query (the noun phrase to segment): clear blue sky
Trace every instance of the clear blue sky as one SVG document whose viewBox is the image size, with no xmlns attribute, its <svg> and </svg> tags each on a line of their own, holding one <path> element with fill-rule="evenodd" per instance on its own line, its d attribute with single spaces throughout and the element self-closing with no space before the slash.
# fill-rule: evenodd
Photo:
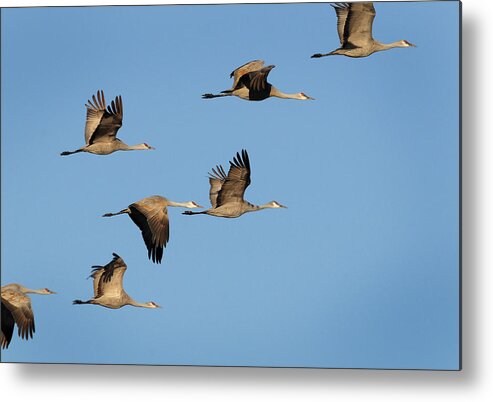
<svg viewBox="0 0 493 402">
<path fill-rule="evenodd" d="M 326 4 L 2 9 L 2 145 L 1 149 L 2 207 L 2 284 L 17 282 L 33 288 L 47 287 L 60 293 L 52 296 L 32 296 L 37 330 L 34 339 L 26 342 L 15 337 L 1 361 L 400 368 L 457 369 L 458 361 L 459 222 L 458 217 L 458 2 L 377 3 L 374 36 L 384 42 L 406 39 L 419 47 L 393 50 L 362 59 L 339 58 L 309 59 L 313 53 L 334 50 L 338 45 L 335 12 Z M 205 216 L 183 217 L 181 209 L 170 209 L 171 237 L 162 265 L 151 264 L 138 229 L 127 216 L 103 219 L 102 213 L 117 211 L 146 196 L 160 194 L 176 201 L 192 200 L 209 206 L 207 172 L 218 162 L 227 168 L 229 159 L 244 147 L 250 152 L 252 180 L 245 199 L 258 204 L 277 199 L 289 209 L 269 210 L 229 220 Z M 83 153 L 61 158 L 58 153 L 83 146 L 86 100 L 101 87 L 108 100 L 118 94 L 123 95 L 124 121 L 118 136 L 130 144 L 148 142 L 156 151 L 122 152 L 103 157 Z M 259 58 L 276 65 L 268 79 L 284 92 L 305 92 L 317 101 L 269 100 L 249 103 L 235 98 L 202 100 L 200 94 L 230 88 L 229 73 L 240 64 Z M 128 265 L 124 288 L 138 301 L 155 301 L 165 308 L 153 310 L 128 307 L 115 311 L 93 306 L 72 306 L 71 300 L 91 298 L 90 266 L 110 262 L 112 251 L 120 254 Z"/>
</svg>

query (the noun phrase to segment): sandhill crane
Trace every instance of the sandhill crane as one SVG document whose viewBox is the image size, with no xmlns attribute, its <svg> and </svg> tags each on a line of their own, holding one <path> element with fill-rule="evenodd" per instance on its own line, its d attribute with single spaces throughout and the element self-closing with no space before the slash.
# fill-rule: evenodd
<svg viewBox="0 0 493 402">
<path fill-rule="evenodd" d="M 69 155 L 80 152 L 87 152 L 99 155 L 107 155 L 117 151 L 144 150 L 152 150 L 154 148 L 145 143 L 129 146 L 116 137 L 118 130 L 122 126 L 123 112 L 122 96 L 117 96 L 107 108 L 104 96 L 104 92 L 98 90 L 97 97 L 93 94 L 92 101 L 88 100 L 86 116 L 85 137 L 86 144 L 82 147 L 74 151 L 66 151 L 61 153 L 62 156 Z"/>
<path fill-rule="evenodd" d="M 94 297 L 88 301 L 74 300 L 72 304 L 94 304 L 113 309 L 118 309 L 126 305 L 147 308 L 160 308 L 160 306 L 154 302 L 139 303 L 134 300 L 127 294 L 123 288 L 123 277 L 127 267 L 122 258 L 113 252 L 113 260 L 104 266 L 94 266 L 90 276 L 93 280 Z"/>
<path fill-rule="evenodd" d="M 102 217 L 110 217 L 122 214 L 128 214 L 132 220 L 141 230 L 143 239 L 148 250 L 148 258 L 157 263 L 161 263 L 164 248 L 168 242 L 169 238 L 169 223 L 167 207 L 204 208 L 193 201 L 183 202 L 174 202 L 158 195 L 154 195 L 133 203 L 126 208 L 116 213 L 106 213 Z"/>
<path fill-rule="evenodd" d="M 212 208 L 199 212 L 186 211 L 182 213 L 186 215 L 205 214 L 219 217 L 230 218 L 237 218 L 245 213 L 257 211 L 268 208 L 287 208 L 275 201 L 258 206 L 250 203 L 244 200 L 244 193 L 250 182 L 250 163 L 247 151 L 242 149 L 241 156 L 238 152 L 231 163 L 230 160 L 230 168 L 227 176 L 222 166 L 219 165 L 209 173 L 210 191 L 209 195 Z"/>
<path fill-rule="evenodd" d="M 27 293 L 47 295 L 56 293 L 46 288 L 42 289 L 30 289 L 18 284 L 9 284 L 1 287 L 1 323 L 0 342 L 2 349 L 8 348 L 13 334 L 14 324 L 17 324 L 19 337 L 27 340 L 32 337 L 35 330 L 35 322 L 30 297 L 26 295 Z"/>
<path fill-rule="evenodd" d="M 269 73 L 275 66 L 271 65 L 264 67 L 264 61 L 260 60 L 254 60 L 238 68 L 231 73 L 229 77 L 234 78 L 231 89 L 223 91 L 219 94 L 202 94 L 203 99 L 208 99 L 227 96 L 236 96 L 244 100 L 259 101 L 272 97 L 276 97 L 285 99 L 314 100 L 303 93 L 287 94 L 282 92 L 267 82 L 267 77 Z"/>
<path fill-rule="evenodd" d="M 384 44 L 376 40 L 372 36 L 372 26 L 376 13 L 372 2 L 362 2 L 358 3 L 336 3 L 332 5 L 334 8 L 338 19 L 337 24 L 338 34 L 341 47 L 329 53 L 323 54 L 318 53 L 311 56 L 313 58 L 318 58 L 333 55 L 343 55 L 355 58 L 366 57 L 376 52 L 390 49 L 398 47 L 406 48 L 408 47 L 417 47 L 406 40 L 402 40 L 388 44 Z"/>
</svg>

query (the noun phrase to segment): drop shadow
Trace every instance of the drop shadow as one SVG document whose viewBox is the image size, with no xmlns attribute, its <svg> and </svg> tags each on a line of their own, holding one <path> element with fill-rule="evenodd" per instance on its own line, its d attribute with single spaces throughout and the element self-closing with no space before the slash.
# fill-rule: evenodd
<svg viewBox="0 0 493 402">
<path fill-rule="evenodd" d="M 481 149 L 480 130 L 477 123 L 479 119 L 478 112 L 478 102 L 480 91 L 480 51 L 478 47 L 480 21 L 476 20 L 470 16 L 463 19 L 462 30 L 462 172 L 462 306 L 462 340 L 463 374 L 470 381 L 474 381 L 477 377 L 479 362 L 479 342 L 478 329 L 479 319 L 478 315 L 480 300 L 478 289 L 479 281 L 479 236 L 481 223 L 480 210 L 480 181 L 481 162 L 479 157 Z"/>
</svg>

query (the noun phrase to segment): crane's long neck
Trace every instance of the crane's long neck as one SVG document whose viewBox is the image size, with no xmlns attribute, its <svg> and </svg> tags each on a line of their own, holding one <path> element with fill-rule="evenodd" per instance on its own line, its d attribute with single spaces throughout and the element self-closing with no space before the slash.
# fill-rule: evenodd
<svg viewBox="0 0 493 402">
<path fill-rule="evenodd" d="M 374 51 L 383 51 L 398 47 L 402 47 L 402 45 L 401 41 L 398 41 L 390 43 L 387 44 L 376 41 L 375 40 L 374 47 Z"/>
<path fill-rule="evenodd" d="M 129 305 L 131 305 L 135 307 L 150 308 L 152 307 L 149 304 L 145 303 L 140 303 L 136 301 L 129 297 L 129 299 L 127 303 Z"/>
<path fill-rule="evenodd" d="M 126 144 L 122 142 L 121 145 L 120 150 L 130 151 L 133 150 L 145 150 L 149 149 L 147 145 L 146 147 L 146 144 L 129 145 Z"/>
<path fill-rule="evenodd" d="M 269 209 L 269 208 L 273 208 L 272 204 L 271 203 L 267 203 L 265 204 L 261 204 L 263 205 L 256 206 L 258 210 Z"/>
<path fill-rule="evenodd" d="M 284 93 L 273 86 L 271 87 L 270 96 L 285 99 L 299 99 L 297 100 L 303 99 L 302 95 L 299 93 L 290 94 Z"/>
<path fill-rule="evenodd" d="M 248 202 L 248 206 L 246 212 L 252 212 L 259 211 L 265 209 L 272 208 L 272 205 L 269 203 L 264 204 L 260 205 L 256 205 L 249 203 Z"/>
<path fill-rule="evenodd" d="M 184 203 L 171 201 L 168 200 L 168 206 L 175 207 L 179 207 L 190 208 L 190 202 L 182 202 Z"/>
<path fill-rule="evenodd" d="M 41 294 L 46 294 L 46 291 L 43 289 L 32 289 L 26 288 L 22 286 L 20 286 L 20 290 L 24 293 Z"/>
</svg>

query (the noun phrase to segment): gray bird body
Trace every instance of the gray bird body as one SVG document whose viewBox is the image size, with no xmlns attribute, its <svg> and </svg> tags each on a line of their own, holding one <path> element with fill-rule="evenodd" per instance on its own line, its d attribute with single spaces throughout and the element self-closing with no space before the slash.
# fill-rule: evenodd
<svg viewBox="0 0 493 402">
<path fill-rule="evenodd" d="M 164 197 L 158 195 L 154 195 L 133 203 L 126 208 L 116 213 L 107 213 L 102 216 L 107 217 L 124 214 L 128 214 L 134 223 L 138 226 L 141 231 L 143 239 L 148 251 L 148 258 L 157 263 L 161 263 L 163 252 L 169 240 L 169 220 L 167 207 L 202 208 L 201 206 L 192 201 L 181 203 L 172 201 Z"/>
<path fill-rule="evenodd" d="M 42 289 L 30 289 L 18 284 L 9 284 L 1 287 L 1 323 L 0 342 L 2 349 L 8 348 L 12 338 L 15 323 L 18 328 L 18 335 L 23 339 L 27 339 L 32 338 L 35 331 L 35 327 L 34 314 L 32 309 L 31 300 L 27 293 L 48 295 L 56 293 L 46 288 Z"/>
<path fill-rule="evenodd" d="M 313 58 L 318 58 L 333 55 L 343 55 L 348 57 L 359 58 L 366 57 L 376 52 L 390 49 L 398 47 L 414 47 L 416 46 L 404 40 L 386 44 L 382 43 L 374 39 L 372 35 L 372 29 L 373 23 L 376 13 L 372 2 L 361 2 L 359 3 L 337 3 L 333 4 L 338 19 L 337 28 L 341 47 L 329 53 L 323 54 L 318 53 L 311 56 Z"/>
<path fill-rule="evenodd" d="M 94 297 L 86 301 L 78 300 L 74 300 L 73 304 L 91 304 L 113 309 L 118 309 L 127 305 L 146 308 L 158 308 L 159 306 L 153 302 L 141 303 L 137 302 L 124 291 L 123 284 L 123 277 L 126 270 L 127 266 L 121 257 L 113 252 L 113 259 L 106 266 L 92 266 L 93 270 L 90 276 L 93 280 L 93 285 Z"/>
<path fill-rule="evenodd" d="M 186 211 L 182 214 L 189 215 L 204 214 L 218 217 L 229 218 L 236 218 L 248 212 L 252 212 L 262 210 L 268 208 L 287 208 L 275 201 L 258 206 L 244 200 L 244 192 L 251 182 L 250 177 L 250 163 L 248 154 L 246 150 L 242 150 L 241 156 L 238 152 L 230 163 L 230 168 L 227 176 L 222 166 L 219 165 L 209 173 L 210 190 L 209 195 L 212 208 L 199 212 Z"/>
<path fill-rule="evenodd" d="M 106 104 L 103 91 L 97 91 L 97 97 L 93 94 L 92 101 L 88 100 L 86 117 L 85 136 L 86 145 L 74 151 L 65 151 L 60 154 L 65 156 L 81 152 L 86 152 L 99 155 L 107 155 L 117 151 L 144 150 L 149 150 L 154 148 L 145 143 L 129 146 L 115 136 L 122 125 L 123 115 L 123 106 L 121 96 L 117 96 L 108 107 Z"/>
<path fill-rule="evenodd" d="M 219 94 L 205 94 L 201 96 L 205 99 L 209 99 L 227 96 L 235 96 L 245 100 L 254 101 L 259 101 L 264 100 L 270 97 L 276 97 L 286 99 L 292 99 L 305 100 L 314 99 L 302 93 L 288 94 L 284 93 L 266 81 L 267 77 L 270 72 L 275 66 L 271 65 L 264 67 L 264 61 L 260 60 L 254 60 L 243 65 L 235 70 L 230 74 L 230 78 L 233 78 L 233 84 L 231 89 L 223 91 Z"/>
</svg>

